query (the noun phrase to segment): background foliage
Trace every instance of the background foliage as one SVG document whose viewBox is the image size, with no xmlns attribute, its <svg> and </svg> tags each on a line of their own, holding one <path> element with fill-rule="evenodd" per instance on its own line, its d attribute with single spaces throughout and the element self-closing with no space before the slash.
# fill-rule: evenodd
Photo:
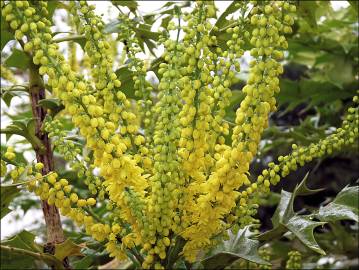
<svg viewBox="0 0 359 270">
<path fill-rule="evenodd" d="M 311 162 L 285 178 L 262 203 L 257 216 L 261 223 L 259 239 L 249 239 L 251 232 L 246 229 L 241 230 L 208 254 L 204 254 L 202 264 L 194 267 L 209 269 L 248 267 L 255 268 L 266 260 L 271 262 L 274 268 L 284 268 L 289 250 L 301 251 L 305 268 L 350 268 L 355 269 L 359 266 L 356 252 L 358 248 L 358 189 L 356 183 L 359 177 L 359 150 L 351 148 L 321 160 Z M 340 125 L 342 117 L 358 87 L 358 2 L 350 1 L 347 7 L 335 11 L 329 1 L 297 1 L 298 10 L 293 33 L 288 38 L 289 48 L 285 58 L 285 71 L 280 81 L 281 91 L 278 95 L 279 110 L 270 117 L 270 126 L 265 132 L 261 145 L 259 158 L 251 164 L 252 180 L 276 157 L 288 153 L 292 144 L 307 145 L 324 137 L 331 132 L 332 128 Z M 2 19 L 1 24 L 1 76 L 2 120 L 5 115 L 11 124 L 0 127 L 7 140 L 16 134 L 16 162 L 26 162 L 23 152 L 31 149 L 29 144 L 36 145 L 32 115 L 27 95 L 27 76 L 24 72 L 29 64 Z M 153 84 L 156 90 L 159 63 L 163 60 L 156 49 L 160 33 L 151 26 L 160 19 L 162 27 L 168 25 L 177 9 L 192 6 L 192 2 L 166 2 L 157 13 L 140 14 L 136 1 L 111 1 L 122 11 L 131 13 L 135 34 L 141 44 L 141 48 L 152 57 L 147 66 L 154 74 Z M 64 220 L 66 236 L 72 241 L 63 249 L 71 250 L 71 262 L 75 269 L 106 267 L 132 268 L 131 262 L 112 262 L 107 253 L 99 243 L 85 235 L 69 220 Z M 13 185 L 1 188 L 1 219 L 12 210 L 22 210 L 24 214 L 31 209 L 39 208 L 39 200 Z M 41 250 L 40 245 L 45 229 L 42 222 L 36 222 L 29 231 L 25 230 L 8 239 L 2 239 L 3 244 L 35 252 Z M 1 252 L 1 268 L 17 269 L 25 265 L 29 268 L 43 267 L 41 262 L 29 256 L 14 257 L 11 253 Z M 248 69 L 244 69 L 232 87 L 233 94 L 230 107 L 225 118 L 230 123 L 234 123 L 235 111 L 243 97 L 241 89 L 245 82 Z M 224 29 L 233 23 L 236 7 L 232 4 L 221 14 L 217 14 L 216 25 L 220 30 L 215 33 L 223 46 L 228 37 Z M 89 191 L 74 171 L 68 170 L 64 158 L 55 151 L 55 165 L 61 176 L 72 180 L 79 192 L 85 194 Z M 118 51 L 120 66 L 116 72 L 123 85 L 124 91 L 129 98 L 136 99 L 131 73 Z M 49 98 L 41 103 L 44 108 L 51 109 L 53 115 L 61 111 L 62 107 L 57 99 Z M 104 31 L 116 38 L 119 33 L 118 27 L 121 21 L 117 20 L 108 23 Z M 60 9 L 67 9 L 66 2 L 51 1 L 51 17 Z M 59 118 L 69 132 L 74 128 L 69 119 Z M 308 223 L 303 232 L 295 227 L 298 220 Z M 16 77 L 16 83 L 9 77 L 5 78 L 5 69 L 10 69 Z M 79 49 L 84 45 L 84 38 L 73 38 Z M 107 211 L 104 207 L 97 210 L 96 215 L 101 216 Z M 6 140 L 2 140 L 0 152 L 4 153 Z M 306 178 L 310 189 L 299 182 Z M 81 145 L 81 141 L 76 138 L 67 138 Z M 8 184 L 10 179 L 4 178 L 3 183 Z M 262 250 L 266 250 L 268 257 L 264 256 Z M 179 269 L 187 265 L 177 265 Z M 77 33 L 68 33 L 71 37 Z"/>
</svg>

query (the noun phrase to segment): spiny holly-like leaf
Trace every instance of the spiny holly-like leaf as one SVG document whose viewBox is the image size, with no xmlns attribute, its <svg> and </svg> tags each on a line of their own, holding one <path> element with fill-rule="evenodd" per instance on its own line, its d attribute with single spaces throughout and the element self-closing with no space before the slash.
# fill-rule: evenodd
<svg viewBox="0 0 359 270">
<path fill-rule="evenodd" d="M 358 15 L 359 11 L 359 2 L 352 0 L 347 1 L 351 4 L 350 5 Z"/>
<path fill-rule="evenodd" d="M 278 226 L 283 220 L 288 220 L 292 215 L 293 217 L 294 213 L 292 201 L 292 195 L 294 194 L 283 190 L 281 192 L 281 196 L 280 201 L 271 220 L 273 224 L 274 227 Z"/>
<path fill-rule="evenodd" d="M 201 263 L 205 269 L 223 269 L 227 266 L 231 264 L 235 261 L 239 259 L 244 259 L 258 264 L 271 265 L 261 258 L 258 254 L 259 242 L 256 240 L 250 239 L 251 233 L 248 227 L 246 227 L 238 231 L 237 235 L 231 235 L 231 239 L 229 241 L 225 241 L 224 246 L 224 251 L 219 252 L 214 255 L 203 260 Z"/>
<path fill-rule="evenodd" d="M 313 190 L 309 189 L 306 185 L 309 173 L 307 173 L 301 182 L 297 185 L 292 193 L 282 190 L 281 193 L 281 198 L 277 208 L 271 220 L 274 226 L 278 226 L 280 222 L 284 222 L 288 221 L 291 217 L 295 215 L 295 213 L 293 207 L 294 201 L 296 197 L 297 196 L 302 195 L 302 196 L 315 194 L 316 193 L 321 191 L 324 189 L 319 189 Z"/>
<path fill-rule="evenodd" d="M 313 234 L 313 230 L 318 226 L 322 226 L 327 222 L 319 222 L 311 220 L 309 216 L 304 216 L 296 215 L 289 219 L 289 220 L 285 225 L 289 230 L 295 234 L 295 235 L 301 242 L 314 251 L 319 253 L 323 255 L 325 255 L 325 254 L 324 250 L 320 248 L 315 239 Z"/>
<path fill-rule="evenodd" d="M 94 261 L 94 257 L 92 256 L 86 256 L 80 260 L 77 261 L 73 263 L 74 270 L 75 269 L 89 269 L 89 268 L 93 262 Z M 113 259 L 116 260 L 117 262 L 117 259 Z M 119 269 L 124 269 L 122 268 L 121 268 Z M 108 267 L 107 269 L 109 269 Z"/>
<path fill-rule="evenodd" d="M 144 23 L 139 24 L 137 23 L 136 27 L 131 28 L 135 31 L 136 38 L 138 39 L 138 44 L 144 52 L 144 43 L 145 43 L 153 55 L 153 48 L 154 50 L 156 44 L 152 41 L 158 41 L 159 37 L 161 36 L 161 32 L 157 32 L 151 31 L 152 25 Z M 113 33 L 119 33 L 120 29 L 118 26 L 123 23 L 121 19 L 117 19 L 105 25 L 104 29 L 104 33 L 106 34 Z"/>
<path fill-rule="evenodd" d="M 346 219 L 353 220 L 359 222 L 358 218 L 359 212 L 359 207 L 358 209 L 359 202 L 358 200 L 359 186 L 355 186 L 353 187 L 345 187 L 336 197 L 332 202 L 325 206 L 320 208 L 318 214 L 316 215 L 320 220 L 325 221 L 331 221 L 329 222 Z"/>
<path fill-rule="evenodd" d="M 156 41 L 158 41 L 159 38 L 161 34 L 162 33 L 156 32 L 151 31 L 151 27 L 153 26 L 146 24 L 141 24 L 133 30 L 137 31 L 136 32 L 137 37 L 140 38 L 144 39 L 144 40 L 148 39 Z"/>
<path fill-rule="evenodd" d="M 311 195 L 317 193 L 324 190 L 324 188 L 312 190 L 308 188 L 306 183 L 308 178 L 309 172 L 307 172 L 305 176 L 302 181 L 301 181 L 299 185 L 297 185 L 294 191 L 294 196 L 295 196 L 302 195 L 300 196 Z"/>
<path fill-rule="evenodd" d="M 202 266 L 203 264 L 204 269 L 223 269 L 227 266 L 231 265 L 234 262 L 239 259 L 241 259 L 241 257 L 234 253 L 228 252 L 220 252 L 202 261 Z"/>
<path fill-rule="evenodd" d="M 313 194 L 320 191 L 320 189 L 314 190 L 310 190 L 306 185 L 308 174 L 307 173 L 301 182 L 294 190 L 293 193 L 282 190 L 281 194 L 281 198 L 277 208 L 272 218 L 273 227 L 274 228 L 262 234 L 257 238 L 260 240 L 267 240 L 275 238 L 280 237 L 288 230 L 294 234 L 299 240 L 309 248 L 316 252 L 321 254 L 325 254 L 324 250 L 321 249 L 315 240 L 313 233 L 314 228 L 322 225 L 326 222 L 320 222 L 311 220 L 312 216 L 298 215 L 295 213 L 293 208 L 294 200 L 298 195 L 308 195 Z"/>
<path fill-rule="evenodd" d="M 1 242 L 1 244 L 8 246 L 16 247 L 36 252 L 41 252 L 42 250 L 41 246 L 37 244 L 34 242 L 35 238 L 35 235 L 25 230 L 23 230 L 23 231 L 7 240 Z"/>
<path fill-rule="evenodd" d="M 55 98 L 49 98 L 47 99 L 43 99 L 38 102 L 39 106 L 44 107 L 42 108 L 53 110 L 61 106 L 61 103 L 59 99 Z"/>
<path fill-rule="evenodd" d="M 1 269 L 35 269 L 34 259 L 30 257 L 17 254 L 10 252 L 5 252 L 1 251 Z M 38 252 L 38 246 L 34 243 L 35 235 L 25 230 L 7 240 L 1 242 L 1 246 L 2 245 L 19 248 L 27 250 L 34 251 Z"/>
<path fill-rule="evenodd" d="M 179 255 L 182 249 L 186 242 L 182 237 L 178 236 L 177 235 L 175 245 L 171 247 L 170 248 L 168 253 L 169 253 L 167 260 L 167 265 L 170 266 L 177 261 Z"/>
<path fill-rule="evenodd" d="M 118 19 L 116 19 L 112 21 L 105 25 L 103 31 L 105 34 L 114 33 L 120 32 L 119 31 L 119 27 L 118 27 L 122 22 L 123 24 L 122 20 Z"/>
<path fill-rule="evenodd" d="M 60 244 L 57 244 L 55 247 L 55 256 L 58 260 L 62 261 L 65 258 L 71 256 L 83 256 L 82 252 L 81 254 L 81 249 L 85 247 L 83 244 L 79 245 L 76 244 L 69 239 L 66 240 L 66 241 Z"/>
</svg>

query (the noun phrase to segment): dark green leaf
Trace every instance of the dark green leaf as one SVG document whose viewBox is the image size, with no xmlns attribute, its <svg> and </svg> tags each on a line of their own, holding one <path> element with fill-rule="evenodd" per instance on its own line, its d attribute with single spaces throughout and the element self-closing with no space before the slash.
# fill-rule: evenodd
<svg viewBox="0 0 359 270">
<path fill-rule="evenodd" d="M 121 25 L 122 21 L 123 20 L 116 19 L 112 21 L 104 26 L 103 32 L 106 34 L 113 33 L 117 33 L 119 32 L 119 28 L 118 27 L 120 23 Z"/>
<path fill-rule="evenodd" d="M 358 197 L 359 189 L 358 185 L 353 187 L 345 187 L 336 197 L 332 202 L 325 206 L 320 208 L 318 214 L 316 215 L 320 220 L 325 221 L 330 221 L 330 222 L 334 221 L 347 219 L 352 220 L 359 222 L 358 216 L 359 214 L 359 210 L 358 208 L 359 204 Z"/>
<path fill-rule="evenodd" d="M 15 49 L 14 49 L 12 53 L 5 61 L 5 65 L 8 67 L 14 67 L 18 68 L 22 70 L 26 70 L 28 68 L 29 64 L 29 59 L 26 53 L 21 50 Z"/>
<path fill-rule="evenodd" d="M 285 225 L 300 241 L 312 250 L 319 253 L 323 255 L 325 255 L 325 253 L 323 249 L 321 249 L 315 240 L 313 233 L 314 228 L 318 226 L 321 226 L 325 224 L 325 222 L 319 222 L 311 220 L 310 217 L 306 216 L 301 216 L 298 215 L 291 217 L 287 223 Z"/>
<path fill-rule="evenodd" d="M 1 269 L 37 269 L 39 264 L 35 264 L 35 260 L 37 257 L 29 255 L 25 255 L 17 253 L 12 251 L 2 250 L 1 255 Z M 34 242 L 35 238 L 35 235 L 31 233 L 24 230 L 11 238 L 1 242 L 1 245 L 9 247 L 18 248 L 24 250 L 30 251 L 38 254 L 43 252 L 43 248 L 39 245 Z M 57 263 L 57 267 L 61 267 L 61 262 L 56 260 L 57 259 L 53 256 L 47 253 L 47 257 L 43 261 L 49 265 L 53 265 L 55 261 Z"/>
<path fill-rule="evenodd" d="M 172 16 L 169 16 L 162 18 L 161 27 L 166 28 L 167 28 L 169 23 L 172 19 Z"/>
<path fill-rule="evenodd" d="M 302 181 L 296 187 L 294 192 L 294 196 L 303 195 L 301 196 L 307 195 L 311 195 L 319 192 L 324 190 L 324 188 L 320 189 L 317 189 L 313 190 L 308 188 L 307 185 L 307 181 L 309 173 L 310 172 L 307 172 Z"/>
<path fill-rule="evenodd" d="M 176 262 L 181 251 L 186 242 L 182 237 L 178 236 L 176 238 L 176 244 L 170 248 L 169 253 L 167 260 L 167 267 L 169 268 Z"/>
<path fill-rule="evenodd" d="M 9 41 L 14 39 L 14 37 L 12 33 L 8 30 L 7 24 L 4 19 L 2 15 L 1 18 L 1 26 L 0 31 L 1 31 L 0 35 L 1 43 L 1 52 L 5 46 Z"/>
<path fill-rule="evenodd" d="M 274 227 L 278 226 L 284 220 L 288 220 L 290 217 L 294 215 L 292 196 L 294 194 L 283 190 L 281 192 L 281 196 L 280 201 L 273 215 L 271 220 Z"/>
<path fill-rule="evenodd" d="M 19 195 L 19 191 L 21 190 L 14 186 L 9 186 L 7 187 L 0 185 L 1 195 L 1 219 L 11 211 L 8 207 L 10 203 L 15 197 Z"/>
<path fill-rule="evenodd" d="M 86 256 L 80 260 L 77 261 L 73 263 L 74 269 L 89 269 L 89 268 L 93 262 L 94 260 L 93 256 Z"/>
<path fill-rule="evenodd" d="M 299 81 L 300 82 L 285 79 L 281 79 L 280 84 L 281 91 L 277 98 L 279 106 L 283 106 L 286 105 L 286 110 L 281 114 L 284 114 L 295 108 L 297 106 L 302 103 L 307 104 L 306 110 L 315 106 L 326 106 L 332 102 L 339 100 L 344 100 L 351 97 L 355 95 L 355 92 L 350 89 L 342 90 L 336 85 L 329 81 L 316 81 L 312 79 L 308 80 L 304 79 Z"/>
<path fill-rule="evenodd" d="M 55 11 L 58 6 L 59 2 L 58 0 L 51 0 L 53 1 L 49 1 L 47 7 L 48 13 L 50 14 L 47 16 L 51 19 L 52 18 Z"/>
<path fill-rule="evenodd" d="M 159 67 L 159 65 L 165 61 L 163 57 L 161 57 L 163 56 L 159 57 L 152 61 L 150 66 L 149 71 L 153 71 L 156 75 L 159 80 L 160 80 L 162 76 L 158 73 Z"/>
<path fill-rule="evenodd" d="M 134 82 L 132 78 L 133 76 L 133 72 L 129 70 L 127 65 L 121 67 L 115 72 L 118 78 L 121 82 L 122 83 L 120 88 L 117 90 L 121 90 L 126 96 L 126 97 L 134 99 L 138 99 L 139 98 L 135 96 L 134 86 Z"/>
<path fill-rule="evenodd" d="M 27 118 L 29 119 L 15 120 L 9 125 L 5 128 L 0 130 L 0 133 L 6 134 L 8 139 L 14 134 L 22 136 L 26 138 L 33 147 L 35 149 L 37 149 L 41 151 L 45 149 L 41 141 L 36 137 L 35 132 L 34 119 L 32 118 Z"/>
<path fill-rule="evenodd" d="M 231 14 L 232 14 L 240 8 L 240 6 L 238 2 L 237 1 L 233 1 L 227 8 L 220 16 L 217 21 L 215 25 L 216 26 L 220 29 L 224 27 L 226 22 L 226 17 Z"/>
<path fill-rule="evenodd" d="M 153 41 L 158 41 L 159 38 L 161 34 L 162 33 L 156 32 L 151 31 L 151 25 L 144 24 L 140 24 L 139 26 L 134 29 L 136 33 L 136 36 L 141 38 L 145 40 L 148 39 L 155 40 Z"/>
<path fill-rule="evenodd" d="M 86 39 L 83 35 L 70 35 L 65 37 L 52 40 L 56 43 L 65 42 L 75 42 L 79 44 L 84 51 L 84 48 L 87 40 Z"/>
<path fill-rule="evenodd" d="M 357 15 L 359 11 L 359 2 L 355 0 L 350 0 L 347 2 L 349 2 L 351 7 L 353 8 Z"/>
<path fill-rule="evenodd" d="M 145 14 L 144 17 L 144 18 L 148 17 L 152 17 L 154 16 L 168 14 L 173 15 L 176 7 L 182 8 L 187 7 L 191 5 L 191 1 L 182 1 L 180 2 L 168 2 L 159 9 L 153 12 Z M 171 6 L 176 5 L 173 7 Z"/>
<path fill-rule="evenodd" d="M 146 24 L 138 24 L 137 26 L 132 29 L 136 32 L 136 36 L 139 41 L 139 44 L 141 40 L 147 41 L 145 40 L 151 40 L 158 41 L 159 37 L 160 37 L 161 33 L 151 31 L 151 29 L 152 25 Z M 115 20 L 110 22 L 111 23 L 106 24 L 103 31 L 107 34 L 112 33 L 118 33 L 119 31 L 118 25 L 122 23 L 122 21 L 118 19 Z"/>
<path fill-rule="evenodd" d="M 262 234 L 257 238 L 260 240 L 267 240 L 280 237 L 288 230 L 294 234 L 302 243 L 312 250 L 321 254 L 326 254 L 319 246 L 316 242 L 314 238 L 313 231 L 315 227 L 325 224 L 325 222 L 321 222 L 313 221 L 311 216 L 298 215 L 295 213 L 293 208 L 294 200 L 298 195 L 309 195 L 321 191 L 320 189 L 314 190 L 310 190 L 306 185 L 306 181 L 308 177 L 307 173 L 301 182 L 294 190 L 293 193 L 282 190 L 281 194 L 281 198 L 277 208 L 271 220 L 274 228 Z"/>
<path fill-rule="evenodd" d="M 25 230 L 23 230 L 23 231 L 7 240 L 1 242 L 1 244 L 8 246 L 16 247 L 19 248 L 36 252 L 41 252 L 42 250 L 41 246 L 40 246 L 34 242 L 35 238 L 35 235 Z"/>
<path fill-rule="evenodd" d="M 127 0 L 122 0 L 118 1 L 118 0 L 116 1 L 111 1 L 115 4 L 119 6 L 123 6 L 127 7 L 133 12 L 137 9 L 138 5 L 136 1 L 132 0 L 126 1 Z"/>
<path fill-rule="evenodd" d="M 235 261 L 239 259 L 244 259 L 258 264 L 271 265 L 261 258 L 258 254 L 259 242 L 256 240 L 250 239 L 251 233 L 248 227 L 246 227 L 238 231 L 237 235 L 230 234 L 230 240 L 224 242 L 224 250 L 219 252 L 212 256 L 203 260 L 201 263 L 205 269 L 223 269 L 231 264 Z"/>
<path fill-rule="evenodd" d="M 56 112 L 57 113 L 63 109 L 64 109 L 64 106 L 62 105 L 60 100 L 56 98 L 50 98 L 46 99 L 43 99 L 38 102 L 39 106 L 40 106 L 46 109 L 50 109 L 52 112 Z"/>
<path fill-rule="evenodd" d="M 319 5 L 315 2 L 317 1 L 299 1 L 297 7 L 298 7 L 298 11 L 297 11 L 301 18 L 304 18 L 309 25 L 310 27 L 314 28 L 317 26 L 316 15 L 316 10 L 318 6 Z"/>
<path fill-rule="evenodd" d="M 8 89 L 1 93 L 1 97 L 4 101 L 7 106 L 9 107 L 11 103 L 11 100 L 15 97 L 19 97 L 25 93 L 27 92 L 26 89 L 19 87 L 13 87 L 15 88 Z"/>
<path fill-rule="evenodd" d="M 205 270 L 206 269 L 214 269 L 218 270 L 223 269 L 228 266 L 232 264 L 234 262 L 239 259 L 241 259 L 241 257 L 234 253 L 226 252 L 220 252 L 208 258 L 207 258 L 201 262 Z"/>
</svg>

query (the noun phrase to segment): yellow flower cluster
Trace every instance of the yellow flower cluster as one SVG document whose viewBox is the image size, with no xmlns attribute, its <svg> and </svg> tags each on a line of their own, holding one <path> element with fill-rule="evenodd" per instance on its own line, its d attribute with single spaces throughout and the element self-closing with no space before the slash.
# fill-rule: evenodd
<svg viewBox="0 0 359 270">
<path fill-rule="evenodd" d="M 1 64 L 0 66 L 0 70 L 1 78 L 8 81 L 12 83 L 16 83 L 16 80 L 12 71 L 8 68 Z"/>
<path fill-rule="evenodd" d="M 96 206 L 97 200 L 91 197 L 86 199 L 81 198 L 73 189 L 67 180 L 63 178 L 59 179 L 57 172 L 50 172 L 44 176 L 41 172 L 44 167 L 43 163 L 38 163 L 25 167 L 19 165 L 9 173 L 11 177 L 15 182 L 19 177 L 26 178 L 26 186 L 28 190 L 35 193 L 42 200 L 46 200 L 49 205 L 54 205 L 60 210 L 61 214 L 70 218 L 75 221 L 78 226 L 84 226 L 86 233 L 90 235 L 99 242 L 105 241 L 106 248 L 111 257 L 115 257 L 122 260 L 126 257 L 125 249 L 132 247 L 129 241 L 121 240 L 123 235 L 125 240 L 125 230 L 116 222 L 111 222 L 111 225 L 102 222 L 99 217 L 93 214 L 90 208 Z M 13 149 L 9 147 L 5 155 L 13 154 Z"/>
<path fill-rule="evenodd" d="M 110 254 L 111 257 L 115 257 L 121 260 L 126 257 L 125 252 L 126 246 L 124 245 L 114 247 L 114 243 L 117 243 L 118 239 L 121 239 L 121 235 L 123 230 L 119 224 L 115 223 L 111 225 L 102 223 L 96 215 L 95 218 L 91 215 L 87 214 L 88 210 L 87 209 L 96 206 L 96 199 L 93 198 L 81 199 L 77 193 L 73 192 L 72 187 L 66 179 L 58 179 L 58 175 L 54 172 L 50 172 L 45 179 L 38 172 L 35 176 L 38 181 L 37 185 L 33 184 L 32 188 L 36 194 L 43 200 L 47 200 L 50 205 L 54 205 L 60 209 L 61 214 L 70 218 L 75 221 L 78 226 L 83 225 L 87 234 L 91 235 L 96 240 L 101 242 L 106 240 L 106 248 Z"/>
<path fill-rule="evenodd" d="M 211 2 L 199 2 L 193 13 L 186 15 L 187 26 L 183 28 L 185 32 L 184 43 L 186 49 L 183 56 L 184 61 L 182 71 L 183 76 L 179 82 L 182 98 L 185 103 L 179 115 L 182 129 L 178 153 L 182 158 L 182 167 L 187 180 L 180 203 L 180 207 L 182 214 L 182 230 L 186 228 L 193 220 L 192 214 L 197 207 L 195 200 L 197 196 L 203 193 L 202 185 L 207 179 L 214 168 L 216 161 L 225 147 L 223 135 L 229 135 L 229 124 L 224 121 L 225 109 L 228 105 L 231 94 L 230 86 L 235 74 L 232 67 L 239 72 L 239 64 L 238 59 L 243 53 L 239 46 L 243 43 L 239 38 L 239 26 L 227 29 L 228 33 L 232 35 L 232 39 L 227 44 L 229 48 L 225 51 L 219 48 L 214 51 L 210 49 L 217 46 L 218 42 L 215 36 L 210 35 L 211 31 L 218 30 L 210 24 L 210 19 L 215 13 L 215 9 Z"/>
<path fill-rule="evenodd" d="M 106 74 L 110 80 L 107 85 L 103 85 L 102 81 L 97 81 L 95 85 L 102 95 L 96 95 L 97 91 L 93 91 L 92 87 L 82 78 L 77 76 L 64 61 L 64 57 L 58 52 L 58 45 L 53 42 L 50 29 L 51 23 L 46 17 L 47 11 L 47 2 L 39 0 L 33 8 L 26 0 L 18 2 L 8 2 L 2 12 L 2 16 L 14 15 L 14 19 L 11 23 L 16 33 L 23 33 L 16 36 L 20 40 L 26 33 L 28 38 L 23 50 L 34 53 L 33 62 L 40 66 L 39 70 L 40 74 L 47 74 L 49 78 L 48 83 L 53 88 L 53 93 L 61 99 L 68 113 L 73 116 L 72 121 L 80 130 L 81 135 L 86 138 L 87 146 L 94 151 L 94 165 L 100 168 L 101 174 L 105 179 L 103 183 L 107 188 L 111 201 L 115 202 L 119 208 L 127 207 L 124 199 L 123 192 L 126 186 L 132 187 L 142 198 L 148 182 L 141 174 L 143 170 L 138 166 L 133 158 L 125 153 L 132 145 L 131 139 L 122 135 L 136 132 L 137 127 L 130 125 L 122 127 L 120 132 L 117 131 L 120 118 L 127 121 L 133 119 L 134 115 L 125 110 L 130 107 L 130 103 L 122 92 L 118 91 L 116 96 L 111 95 L 111 90 L 114 86 L 119 87 L 120 83 L 115 73 L 109 72 L 107 62 L 103 60 Z M 87 47 L 93 50 L 93 46 L 100 46 L 89 31 L 87 35 L 91 35 Z M 97 19 L 91 18 L 91 25 L 95 34 L 100 30 L 96 31 Z M 109 107 L 107 100 L 110 96 L 124 106 L 118 106 L 113 101 Z M 23 31 L 23 25 L 29 26 L 31 31 Z M 82 5 L 82 12 L 86 13 L 86 5 Z M 125 216 L 124 219 L 132 220 L 132 216 Z M 112 111 L 115 106 L 115 112 Z"/>
<path fill-rule="evenodd" d="M 71 169 L 76 172 L 79 179 L 84 179 L 84 183 L 87 185 L 89 190 L 92 195 L 96 195 L 98 193 L 100 199 L 103 200 L 105 196 L 105 190 L 102 184 L 103 180 L 101 177 L 95 176 L 92 172 L 95 167 L 91 162 L 91 158 L 86 157 L 82 160 L 79 159 L 79 156 L 82 152 L 79 144 L 75 141 L 73 141 L 67 138 L 67 133 L 64 129 L 63 125 L 58 119 L 54 119 L 48 115 L 47 115 L 43 124 L 44 130 L 48 133 L 48 137 L 52 139 L 54 147 L 53 151 L 60 153 L 69 164 Z"/>
<path fill-rule="evenodd" d="M 14 148 L 10 146 L 11 147 L 7 147 L 7 149 L 4 155 L 4 157 L 8 159 L 9 160 L 13 160 L 16 156 L 14 152 Z"/>
<path fill-rule="evenodd" d="M 236 113 L 236 125 L 233 130 L 232 141 L 232 148 L 224 146 L 222 152 L 218 157 L 215 167 L 207 181 L 201 185 L 205 193 L 199 196 L 190 219 L 192 224 L 184 230 L 183 237 L 188 240 L 184 248 L 184 254 L 189 261 L 195 261 L 197 250 L 210 244 L 212 236 L 221 232 L 226 226 L 221 219 L 235 206 L 237 197 L 241 194 L 237 191 L 242 185 L 251 185 L 247 175 L 249 164 L 256 153 L 261 134 L 267 125 L 269 112 L 275 109 L 274 93 L 279 91 L 279 81 L 278 76 L 284 71 L 277 61 L 284 55 L 279 49 L 285 47 L 285 38 L 279 34 L 290 26 L 282 22 L 284 8 L 281 2 L 272 2 L 268 4 L 257 2 L 251 12 L 250 22 L 254 26 L 251 42 L 254 47 L 251 51 L 251 55 L 256 59 L 251 62 L 251 67 L 248 82 L 243 91 L 246 95 Z M 248 190 L 253 193 L 258 187 L 255 183 L 250 186 Z M 239 202 L 241 206 L 246 206 L 246 201 L 244 197 Z M 207 235 L 202 235 L 205 230 Z M 293 9 L 291 5 L 287 9 Z"/>
<path fill-rule="evenodd" d="M 7 168 L 6 163 L 5 161 L 1 159 L 0 168 L 0 176 L 3 177 L 5 176 L 7 172 Z"/>
</svg>

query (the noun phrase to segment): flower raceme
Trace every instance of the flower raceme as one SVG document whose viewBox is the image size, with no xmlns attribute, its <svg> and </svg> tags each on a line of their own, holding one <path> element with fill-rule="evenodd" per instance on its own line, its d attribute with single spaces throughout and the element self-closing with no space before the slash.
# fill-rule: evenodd
<svg viewBox="0 0 359 270">
<path fill-rule="evenodd" d="M 164 46 L 163 62 L 159 66 L 160 79 L 157 92 L 146 79 L 146 65 L 136 55 L 139 51 L 139 42 L 135 35 L 133 21 L 123 18 L 120 40 L 126 41 L 138 101 L 137 106 L 138 114 L 133 111 L 134 104 L 121 89 L 122 84 L 113 70 L 113 54 L 103 30 L 104 24 L 99 16 L 95 15 L 94 8 L 85 1 L 73 1 L 68 3 L 70 20 L 85 39 L 84 54 L 89 60 L 90 73 L 87 77 L 78 73 L 74 64 L 67 63 L 52 35 L 46 1 L 2 1 L 2 15 L 42 75 L 47 75 L 53 95 L 59 98 L 65 107 L 63 115 L 69 115 L 78 131 L 77 136 L 84 138 L 86 148 L 91 155 L 83 156 L 80 148 L 67 137 L 58 120 L 48 118 L 43 127 L 53 141 L 54 146 L 88 187 L 88 198 L 79 196 L 67 179 L 60 178 L 55 171 L 42 176 L 40 163 L 18 168 L 10 172 L 14 180 L 25 174 L 32 180 L 26 186 L 41 198 L 58 207 L 63 215 L 70 217 L 97 241 L 103 241 L 110 255 L 122 259 L 130 252 L 135 253 L 144 268 L 163 268 L 169 265 L 168 253 L 182 239 L 181 253 L 189 263 L 195 261 L 199 251 L 210 247 L 216 243 L 215 238 L 235 223 L 242 226 L 249 222 L 255 211 L 260 192 L 269 192 L 270 185 L 275 184 L 298 166 L 355 142 L 358 137 L 358 107 L 351 108 L 341 128 L 327 138 L 308 147 L 294 147 L 290 155 L 278 158 L 278 164 L 272 163 L 253 184 L 248 177 L 249 165 L 257 152 L 262 133 L 268 125 L 269 114 L 276 110 L 275 94 L 279 92 L 279 76 L 284 70 L 279 62 L 283 57 L 283 51 L 289 46 L 284 35 L 292 32 L 293 14 L 297 8 L 285 1 L 265 1 L 237 2 L 237 8 L 244 11 L 238 21 L 224 30 L 212 25 L 211 20 L 216 14 L 214 3 L 207 1 L 197 1 L 191 13 L 177 11 L 178 24 L 170 22 L 160 41 Z M 224 118 L 236 72 L 240 71 L 239 58 L 244 54 L 243 45 L 245 39 L 249 39 L 252 59 L 247 85 L 242 89 L 245 96 L 236 113 L 235 124 L 232 130 Z M 105 203 L 109 214 L 102 220 L 92 214 L 91 208 Z M 221 48 L 215 33 L 226 31 L 232 38 Z M 10 147 L 4 156 L 9 162 L 15 158 L 14 150 Z M 170 31 L 177 31 L 177 40 L 170 39 Z M 1 161 L 1 175 L 6 174 L 6 166 Z M 231 144 L 226 143 L 225 137 L 231 135 Z M 96 167 L 100 175 L 93 173 Z M 183 30 L 183 39 L 178 39 Z"/>
</svg>

